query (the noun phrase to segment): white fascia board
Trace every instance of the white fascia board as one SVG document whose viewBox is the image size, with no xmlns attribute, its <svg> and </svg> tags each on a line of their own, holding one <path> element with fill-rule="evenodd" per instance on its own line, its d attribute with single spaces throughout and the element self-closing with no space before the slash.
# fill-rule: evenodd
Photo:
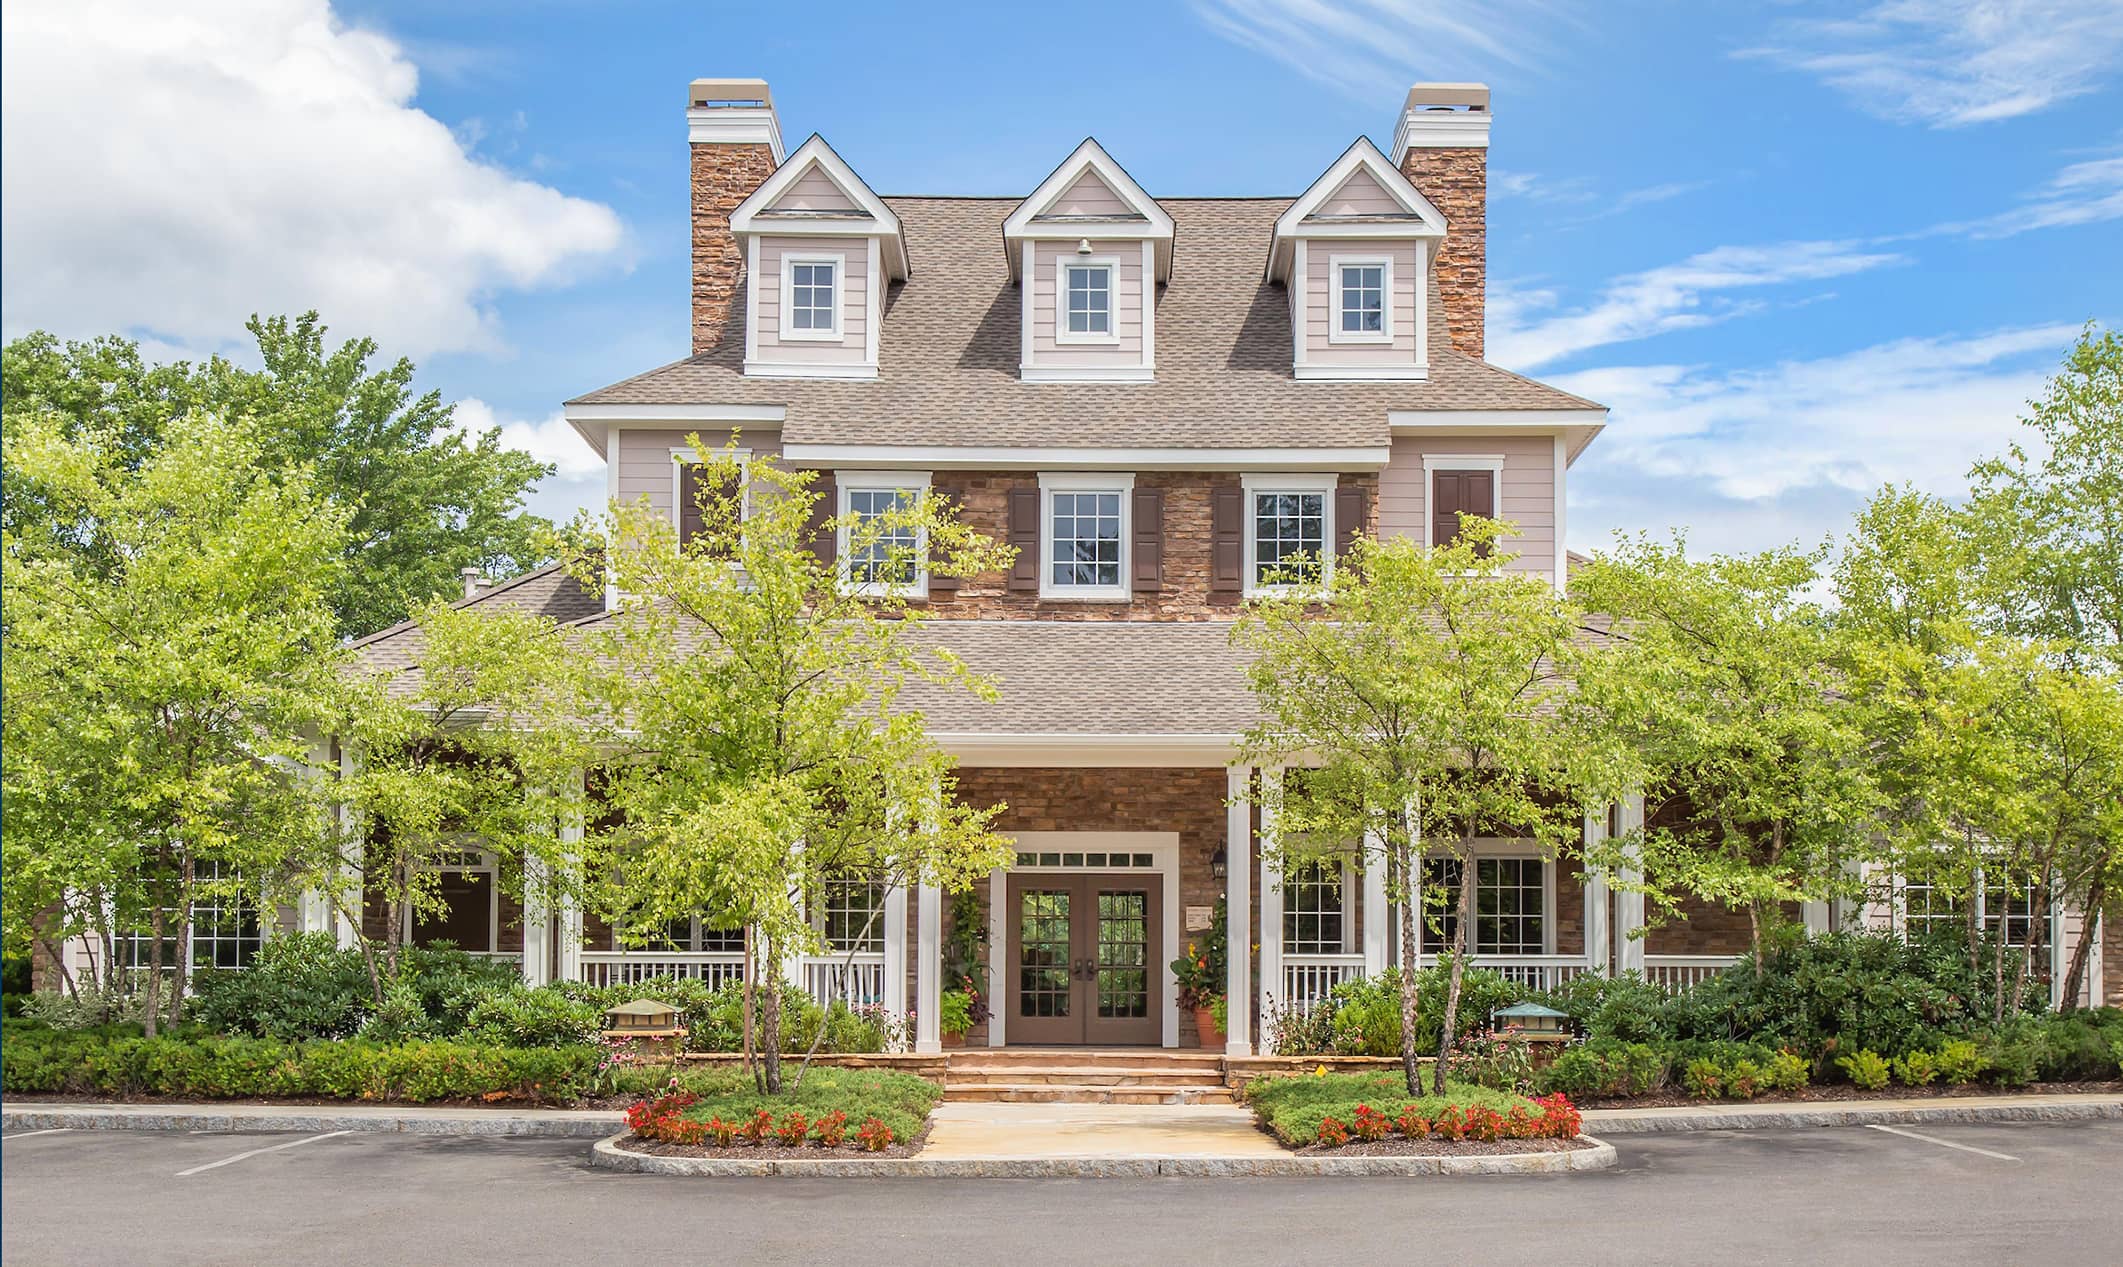
<svg viewBox="0 0 2123 1267">
<path fill-rule="evenodd" d="M 1194 733 L 1148 734 L 1108 734 L 931 732 L 930 737 L 948 752 L 958 756 L 978 756 L 982 765 L 1017 767 L 1057 766 L 1074 767 L 1119 767 L 1220 766 L 1228 763 L 1235 755 L 1242 737 L 1236 734 Z"/>
<path fill-rule="evenodd" d="M 1360 137 L 1278 217 L 1271 238 L 1270 262 L 1271 280 L 1275 280 L 1275 270 L 1286 258 L 1280 244 L 1297 236 L 1393 238 L 1442 237 L 1448 230 L 1444 215 L 1366 138 Z M 1419 225 L 1368 224 L 1305 223 L 1318 207 L 1359 169 L 1364 170 L 1409 213 L 1422 217 Z"/>
<path fill-rule="evenodd" d="M 1444 431 L 1470 435 L 1560 435 L 1566 440 L 1566 457 L 1572 463 L 1605 428 L 1606 409 L 1560 410 L 1461 410 L 1441 411 L 1393 410 L 1388 413 L 1389 427 L 1394 434 L 1414 434 Z"/>
<path fill-rule="evenodd" d="M 722 106 L 688 108 L 687 115 L 689 144 L 768 144 L 776 164 L 782 164 L 785 156 L 776 113 L 770 104 L 740 107 Z"/>
<path fill-rule="evenodd" d="M 1166 280 L 1171 268 L 1170 244 L 1175 230 L 1172 218 L 1093 138 L 1087 138 L 1012 211 L 1003 224 L 1005 244 L 1029 238 L 1149 238 L 1157 242 L 1158 277 L 1154 280 Z M 1092 172 L 1147 222 L 1134 222 L 1034 225 L 1033 220 L 1088 170 Z M 1014 269 L 1016 254 L 1006 249 L 1006 258 Z"/>
<path fill-rule="evenodd" d="M 897 234 L 901 227 L 896 215 L 819 134 L 814 134 L 731 213 L 731 230 L 736 233 L 759 231 L 753 222 L 755 217 L 769 208 L 809 171 L 816 167 L 873 222 L 865 227 Z"/>
<path fill-rule="evenodd" d="M 1362 471 L 1383 468 L 1391 455 L 1387 447 L 1275 449 L 1109 449 L 784 443 L 783 461 L 806 466 L 863 466 L 881 469 L 985 469 L 1114 470 L 1175 469 L 1198 470 Z"/>
<path fill-rule="evenodd" d="M 777 427 L 786 417 L 786 406 L 747 404 L 582 404 L 567 404 L 563 408 L 564 417 L 572 423 L 611 423 L 722 422 L 759 424 L 772 423 Z"/>
</svg>

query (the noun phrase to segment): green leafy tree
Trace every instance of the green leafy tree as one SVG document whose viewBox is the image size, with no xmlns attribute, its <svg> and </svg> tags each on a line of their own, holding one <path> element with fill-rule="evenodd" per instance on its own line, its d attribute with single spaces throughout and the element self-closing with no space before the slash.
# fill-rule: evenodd
<svg viewBox="0 0 2123 1267">
<path fill-rule="evenodd" d="M 1583 662 L 1572 709 L 1585 744 L 1610 748 L 1616 759 L 1632 764 L 1647 797 L 1647 826 L 1640 839 L 1624 837 L 1603 846 L 1607 867 L 1628 867 L 1640 858 L 1643 889 L 1658 910 L 1673 911 L 1684 896 L 1748 911 L 1755 961 L 1781 922 L 1780 905 L 1857 895 L 1861 888 L 1849 864 L 1863 858 L 1877 797 L 1857 715 L 1850 702 L 1830 621 L 1808 594 L 1818 581 L 1822 553 L 1780 549 L 1757 555 L 1690 560 L 1680 539 L 1666 545 L 1640 537 L 1623 541 L 1572 577 L 1573 593 L 1586 608 L 1613 618 L 1618 636 L 1608 652 Z"/>
<path fill-rule="evenodd" d="M 952 759 L 931 742 L 904 694 L 910 684 L 991 694 L 995 688 L 942 650 L 925 650 L 914 636 L 925 614 L 893 585 L 925 561 L 931 575 L 964 576 L 1006 568 L 1012 552 L 966 528 L 938 497 L 913 498 L 878 516 L 820 517 L 812 473 L 702 448 L 695 437 L 700 531 L 681 543 L 667 517 L 642 504 L 616 507 L 605 527 L 613 584 L 625 601 L 586 641 L 593 667 L 590 706 L 615 722 L 614 759 L 604 772 L 605 813 L 586 839 L 602 905 L 624 937 L 639 939 L 696 914 L 721 927 L 746 927 L 757 950 L 747 985 L 759 990 L 759 1075 L 770 1092 L 782 1083 L 782 968 L 796 956 L 820 948 L 809 914 L 829 884 L 850 880 L 900 887 L 920 880 L 959 894 L 1010 856 L 1005 840 L 988 830 L 994 811 L 955 803 Z M 816 548 L 822 536 L 846 533 L 846 558 L 869 560 L 872 583 L 854 585 Z M 601 585 L 604 575 L 586 562 L 582 579 Z"/>
<path fill-rule="evenodd" d="M 1581 815 L 1573 781 L 1588 774 L 1554 708 L 1579 621 L 1546 578 L 1505 569 L 1510 557 L 1491 548 L 1507 526 L 1469 518 L 1458 541 L 1433 551 L 1406 541 L 1357 540 L 1322 586 L 1301 584 L 1249 607 L 1234 627 L 1233 640 L 1254 654 L 1248 677 L 1263 719 L 1244 736 L 1243 752 L 1255 764 L 1294 766 L 1266 807 L 1276 826 L 1268 848 L 1287 868 L 1361 849 L 1367 866 L 1383 868 L 1389 901 L 1399 904 L 1400 962 L 1413 966 L 1419 957 L 1418 919 L 1451 914 L 1450 969 L 1433 1086 L 1442 1093 L 1474 924 L 1475 838 L 1496 835 L 1526 837 L 1558 850 L 1577 837 Z M 1401 1053 L 1408 1094 L 1420 1095 L 1417 976 L 1400 973 Z M 1422 868 L 1425 854 L 1457 860 L 1459 883 L 1448 901 L 1423 912 Z"/>
<path fill-rule="evenodd" d="M 352 678 L 336 728 L 352 759 L 337 789 L 344 812 L 311 881 L 357 929 L 369 894 L 381 900 L 384 936 L 361 938 L 378 1003 L 398 972 L 411 925 L 447 910 L 439 885 L 443 866 L 471 849 L 494 855 L 497 882 L 520 887 L 527 874 L 536 878 L 534 898 L 550 906 L 571 874 L 559 827 L 579 816 L 579 781 L 595 739 L 579 707 L 580 658 L 564 627 L 542 615 L 499 607 L 457 608 L 438 598 L 416 612 L 418 647 L 407 667 Z"/>
<path fill-rule="evenodd" d="M 2123 668 L 2123 336 L 2088 326 L 2023 423 L 2035 434 L 2031 445 L 2012 444 L 2006 456 L 1976 464 L 1971 505 L 1998 625 L 2008 631 L 2050 640 L 2070 654 L 2095 655 Z"/>
<path fill-rule="evenodd" d="M 375 368 L 376 343 L 364 338 L 325 348 L 326 328 L 312 312 L 297 318 L 252 318 L 248 324 L 264 368 L 251 370 L 217 357 L 202 363 L 150 364 L 131 340 L 113 337 L 64 344 L 42 331 L 12 341 L 0 355 L 0 370 L 10 418 L 34 409 L 59 414 L 69 436 L 93 432 L 114 466 L 135 469 L 177 438 L 194 412 L 251 420 L 258 462 L 273 470 L 305 469 L 312 491 L 335 507 L 344 526 L 343 560 L 328 595 L 341 636 L 355 636 L 392 624 L 425 599 L 459 592 L 461 569 L 471 565 L 500 576 L 541 562 L 547 522 L 522 512 L 526 492 L 553 468 L 501 443 L 498 428 L 467 436 L 437 391 L 416 394 L 410 360 Z M 0 497 L 0 520 L 13 527 L 62 512 L 37 489 L 11 483 Z"/>
<path fill-rule="evenodd" d="M 327 597 L 341 559 L 344 516 L 319 496 L 303 467 L 265 475 L 255 427 L 206 415 L 189 416 L 144 460 L 129 462 L 122 428 L 79 427 L 51 411 L 11 403 L 4 446 L 9 490 L 47 511 L 4 525 L 4 617 L 5 914 L 8 943 L 98 932 L 107 978 L 115 979 L 113 938 L 130 929 L 148 934 L 146 1013 L 151 1034 L 166 1019 L 181 1020 L 188 963 L 165 948 L 187 946 L 193 904 L 290 892 L 291 861 L 316 834 L 315 782 L 304 775 L 305 729 L 323 718 L 339 657 Z"/>
</svg>

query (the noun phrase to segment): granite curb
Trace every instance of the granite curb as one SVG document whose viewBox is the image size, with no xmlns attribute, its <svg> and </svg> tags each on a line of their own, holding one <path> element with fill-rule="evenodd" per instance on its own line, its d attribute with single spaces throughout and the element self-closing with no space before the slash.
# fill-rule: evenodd
<svg viewBox="0 0 2123 1267">
<path fill-rule="evenodd" d="M 2058 1103 L 2020 1102 L 2007 1104 L 1898 1106 L 1892 1107 L 1849 1105 L 1742 1111 L 1710 1108 L 1677 1112 L 1657 1110 L 1588 1110 L 1583 1114 L 1587 1125 L 1597 1127 L 1603 1135 L 1719 1130 L 1795 1129 L 1868 1125 L 1908 1125 L 1967 1123 L 2054 1122 L 2123 1119 L 2123 1097 L 2107 1100 Z"/>
<path fill-rule="evenodd" d="M 888 1178 L 1013 1178 L 1293 1177 L 1300 1176 L 1389 1177 L 1490 1174 L 1543 1174 L 1610 1169 L 1617 1163 L 1614 1147 L 1589 1136 L 1580 1137 L 1593 1147 L 1563 1152 L 1473 1156 L 1347 1157 L 1290 1155 L 1270 1157 L 1171 1156 L 1051 1158 L 983 1157 L 784 1160 L 661 1156 L 635 1152 L 620 1146 L 629 1136 L 623 1132 L 598 1141 L 593 1148 L 591 1167 L 627 1173 L 685 1177 Z"/>
<path fill-rule="evenodd" d="M 213 1132 L 310 1133 L 340 1132 L 399 1133 L 438 1136 L 513 1136 L 579 1139 L 603 1138 L 624 1122 L 623 1113 L 606 1111 L 556 1111 L 534 1114 L 496 1110 L 344 1112 L 327 1107 L 304 1107 L 227 1109 L 183 1106 L 126 1106 L 0 1105 L 0 1128 L 7 1131 L 60 1129 Z"/>
</svg>

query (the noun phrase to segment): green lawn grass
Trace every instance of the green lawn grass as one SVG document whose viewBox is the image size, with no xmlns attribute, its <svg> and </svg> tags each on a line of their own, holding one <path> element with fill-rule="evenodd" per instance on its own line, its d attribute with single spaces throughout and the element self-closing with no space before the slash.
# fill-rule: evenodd
<svg viewBox="0 0 2123 1267">
<path fill-rule="evenodd" d="M 1419 1115 L 1434 1119 L 1452 1107 L 1488 1107 L 1507 1114 L 1517 1105 L 1538 1112 L 1528 1097 L 1473 1085 L 1448 1085 L 1446 1096 L 1410 1096 L 1400 1070 L 1354 1073 L 1334 1073 L 1256 1078 L 1246 1088 L 1246 1099 L 1260 1121 L 1287 1146 L 1302 1147 L 1316 1142 L 1320 1122 L 1331 1115 L 1345 1123 L 1352 1121 L 1359 1105 L 1367 1105 L 1392 1119 L 1412 1103 Z"/>
</svg>

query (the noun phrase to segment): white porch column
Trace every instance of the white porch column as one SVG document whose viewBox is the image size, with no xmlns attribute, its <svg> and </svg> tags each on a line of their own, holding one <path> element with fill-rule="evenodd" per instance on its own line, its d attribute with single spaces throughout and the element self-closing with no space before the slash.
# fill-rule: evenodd
<svg viewBox="0 0 2123 1267">
<path fill-rule="evenodd" d="M 2082 921 L 2082 935 L 2092 939 L 2087 965 L 2086 1001 L 2089 1008 L 2105 1007 L 2104 980 L 2105 965 L 2104 958 L 2105 913 L 2098 910 Z"/>
<path fill-rule="evenodd" d="M 908 921 L 908 894 L 904 883 L 889 887 L 884 896 L 883 937 L 884 1005 L 888 1013 L 895 1017 L 904 1016 L 906 1010 Z"/>
<path fill-rule="evenodd" d="M 1015 913 L 1008 910 L 1008 871 L 1004 868 L 994 868 L 990 874 L 988 903 L 990 1016 L 988 1024 L 988 1045 L 996 1049 L 1006 1044 L 1004 1001 L 1010 995 L 1006 985 L 1008 971 L 1007 952 L 1008 942 L 1006 918 L 1014 918 Z"/>
<path fill-rule="evenodd" d="M 565 792 L 559 835 L 567 872 L 558 886 L 560 893 L 550 918 L 555 930 L 554 951 L 549 968 L 552 979 L 581 980 L 581 954 L 584 930 L 579 894 L 581 882 L 580 846 L 584 835 L 586 808 L 586 772 L 579 769 L 572 774 Z"/>
<path fill-rule="evenodd" d="M 537 987 L 550 983 L 552 967 L 550 960 L 552 930 L 547 866 L 542 859 L 534 856 L 525 859 L 524 873 L 522 978 L 527 986 Z"/>
<path fill-rule="evenodd" d="M 365 882 L 361 862 L 364 851 L 364 837 L 354 827 L 354 813 L 342 800 L 335 810 L 340 822 L 341 835 L 352 858 L 341 866 L 342 884 L 348 892 L 347 900 L 357 912 L 363 908 L 365 901 Z M 359 930 L 351 919 L 337 910 L 337 903 L 329 906 L 332 913 L 331 923 L 340 949 L 352 949 L 359 942 Z M 342 744 L 340 750 L 340 776 L 343 781 L 352 778 L 360 770 L 360 762 L 350 746 Z"/>
<path fill-rule="evenodd" d="M 1605 975 L 1610 968 L 1610 893 L 1606 871 L 1598 868 L 1587 868 L 1582 877 L 1584 910 L 1583 921 L 1584 950 L 1587 965 L 1592 971 Z M 1607 817 L 1602 807 L 1587 807 L 1583 817 L 1583 843 L 1588 846 L 1605 836 Z"/>
<path fill-rule="evenodd" d="M 2066 949 L 2067 918 L 2061 897 L 2053 888 L 2048 909 L 2048 935 L 2050 962 L 2050 1002 L 2053 1009 L 2062 1006 L 2064 981 L 2069 965 Z M 2082 936 L 2091 925 L 2091 920 L 2081 920 Z"/>
<path fill-rule="evenodd" d="M 1276 850 L 1276 814 L 1280 804 L 1283 769 L 1270 766 L 1261 769 L 1260 834 L 1259 848 L 1261 887 L 1259 898 L 1260 928 L 1258 939 L 1260 946 L 1259 991 L 1261 1024 L 1265 1028 L 1272 1004 L 1287 1005 L 1282 961 L 1283 945 L 1283 868 Z"/>
<path fill-rule="evenodd" d="M 915 1049 L 917 1053 L 936 1053 L 941 1051 L 940 1023 L 942 911 L 942 896 L 940 888 L 931 884 L 921 884 L 917 891 L 918 940 L 916 969 L 917 985 L 916 1005 L 917 1023 Z"/>
<path fill-rule="evenodd" d="M 1808 936 L 1818 936 L 1827 933 L 1831 927 L 1830 903 L 1823 901 L 1807 901 L 1801 903 L 1801 913 L 1802 923 Z"/>
<path fill-rule="evenodd" d="M 1621 972 L 1644 973 L 1646 948 L 1642 937 L 1635 935 L 1645 924 L 1645 897 L 1639 886 L 1642 879 L 1639 844 L 1632 843 L 1624 847 L 1629 860 L 1620 870 L 1621 890 L 1615 894 L 1615 929 L 1616 969 Z M 1624 798 L 1619 809 L 1619 827 L 1624 836 L 1642 832 L 1644 821 L 1644 798 L 1640 792 Z"/>
<path fill-rule="evenodd" d="M 1377 978 L 1389 964 L 1392 939 L 1392 921 L 1386 895 L 1386 843 L 1380 831 L 1367 832 L 1362 882 L 1363 951 L 1366 978 Z"/>
<path fill-rule="evenodd" d="M 1250 810 L 1251 767 L 1240 765 L 1227 769 L 1226 881 L 1227 925 L 1227 1056 L 1249 1056 L 1253 1053 L 1251 1017 L 1252 979 L 1250 950 L 1252 939 L 1250 924 L 1252 852 Z"/>
</svg>

